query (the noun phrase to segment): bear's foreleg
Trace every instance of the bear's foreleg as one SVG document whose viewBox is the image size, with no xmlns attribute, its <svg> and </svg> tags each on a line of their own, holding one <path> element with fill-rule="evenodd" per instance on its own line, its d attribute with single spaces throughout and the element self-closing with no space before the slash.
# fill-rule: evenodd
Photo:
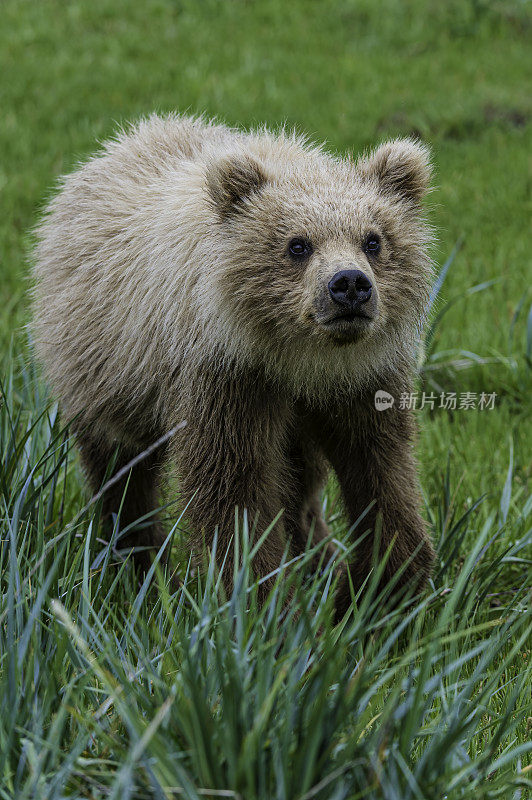
<svg viewBox="0 0 532 800">
<path fill-rule="evenodd" d="M 181 402 L 181 416 L 188 422 L 176 440 L 174 458 L 176 463 L 181 496 L 192 531 L 192 546 L 196 557 L 200 557 L 204 545 L 211 546 L 217 530 L 217 545 L 216 558 L 227 594 L 232 591 L 234 564 L 235 509 L 238 508 L 238 522 L 241 529 L 245 509 L 250 531 L 253 535 L 250 547 L 258 540 L 283 508 L 281 491 L 290 479 L 286 463 L 286 438 L 289 414 L 286 405 L 257 379 L 249 376 L 231 376 L 225 372 L 212 369 L 194 377 L 190 382 L 194 390 L 189 399 Z M 256 580 L 278 570 L 288 544 L 282 515 L 259 548 L 252 564 Z M 260 584 L 259 597 L 264 599 L 275 580 L 275 576 Z"/>
<path fill-rule="evenodd" d="M 309 435 L 306 419 L 302 414 L 289 434 L 288 461 L 291 480 L 283 488 L 282 498 L 285 511 L 285 527 L 290 540 L 291 548 L 294 555 L 302 554 L 308 545 L 317 546 L 331 534 L 323 515 L 322 508 L 322 495 L 328 473 L 328 465 L 321 450 Z M 328 553 L 324 554 L 320 547 L 315 560 L 316 567 L 325 555 L 325 559 L 334 554 L 335 547 L 328 545 Z"/>
<path fill-rule="evenodd" d="M 403 570 L 396 583 L 394 592 L 421 590 L 430 575 L 434 557 L 434 552 L 419 510 L 421 503 L 416 466 L 412 450 L 414 427 L 410 413 L 393 407 L 385 411 L 375 411 L 372 397 L 351 407 L 343 407 L 322 418 L 319 426 L 325 451 L 339 480 L 350 524 L 354 524 L 363 512 L 373 503 L 353 534 L 356 539 L 369 529 L 371 532 L 356 549 L 348 569 L 356 592 L 360 588 L 372 571 L 376 529 L 379 535 L 377 558 L 388 557 L 379 589 L 396 576 L 399 570 Z M 346 611 L 350 603 L 350 589 L 347 576 L 339 587 L 337 605 L 339 616 Z"/>
</svg>

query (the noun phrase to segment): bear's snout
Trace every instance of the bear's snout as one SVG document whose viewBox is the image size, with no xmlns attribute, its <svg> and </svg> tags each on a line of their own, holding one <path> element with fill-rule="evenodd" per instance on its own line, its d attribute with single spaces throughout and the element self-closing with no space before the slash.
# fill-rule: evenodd
<svg viewBox="0 0 532 800">
<path fill-rule="evenodd" d="M 316 301 L 316 310 L 315 321 L 337 341 L 344 343 L 354 342 L 369 334 L 379 313 L 379 291 L 373 274 L 354 267 L 342 269 L 322 278 L 320 293 Z"/>
<path fill-rule="evenodd" d="M 335 274 L 328 284 L 329 293 L 333 301 L 344 312 L 349 314 L 365 316 L 363 307 L 371 298 L 373 289 L 372 282 L 365 273 L 358 269 L 353 270 L 343 270 Z"/>
</svg>

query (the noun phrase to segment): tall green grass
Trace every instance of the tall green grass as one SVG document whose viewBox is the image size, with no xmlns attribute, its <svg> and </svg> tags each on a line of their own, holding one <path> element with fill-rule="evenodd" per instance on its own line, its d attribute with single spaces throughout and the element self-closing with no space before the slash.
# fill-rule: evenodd
<svg viewBox="0 0 532 800">
<path fill-rule="evenodd" d="M 281 570 L 267 603 L 260 608 L 250 570 L 250 538 L 246 529 L 234 531 L 238 555 L 233 595 L 224 598 L 211 552 L 205 570 L 197 572 L 182 560 L 182 586 L 172 594 L 157 563 L 140 587 L 130 564 L 119 559 L 112 542 L 101 540 L 98 503 L 84 504 L 72 443 L 32 370 L 10 357 L 4 370 L 0 412 L 0 486 L 2 499 L 0 573 L 0 798 L 62 798 L 67 797 L 296 799 L 524 798 L 532 786 L 528 769 L 530 749 L 532 616 L 529 609 L 532 499 L 512 496 L 513 468 L 510 460 L 506 480 L 496 499 L 479 498 L 462 511 L 453 506 L 453 477 L 448 471 L 440 495 L 428 507 L 439 555 L 429 592 L 392 611 L 375 590 L 377 574 L 346 618 L 335 626 L 333 616 L 334 564 L 324 561 L 318 575 L 308 569 L 313 551 Z M 179 517 L 167 538 L 181 534 Z M 478 508 L 491 503 L 481 522 Z"/>
</svg>

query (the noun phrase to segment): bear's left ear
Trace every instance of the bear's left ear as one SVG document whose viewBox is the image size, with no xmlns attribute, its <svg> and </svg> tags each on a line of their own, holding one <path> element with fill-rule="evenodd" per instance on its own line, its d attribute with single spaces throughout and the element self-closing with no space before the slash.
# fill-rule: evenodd
<svg viewBox="0 0 532 800">
<path fill-rule="evenodd" d="M 209 195 L 220 215 L 224 218 L 231 216 L 243 208 L 245 200 L 261 190 L 267 179 L 266 175 L 260 164 L 247 154 L 229 155 L 214 162 L 207 171 L 207 184 Z"/>
<path fill-rule="evenodd" d="M 429 189 L 432 173 L 429 150 L 426 146 L 411 139 L 396 139 L 379 146 L 375 151 L 358 162 L 357 167 L 363 176 L 376 181 L 379 190 L 386 194 L 397 195 L 418 205 Z"/>
</svg>

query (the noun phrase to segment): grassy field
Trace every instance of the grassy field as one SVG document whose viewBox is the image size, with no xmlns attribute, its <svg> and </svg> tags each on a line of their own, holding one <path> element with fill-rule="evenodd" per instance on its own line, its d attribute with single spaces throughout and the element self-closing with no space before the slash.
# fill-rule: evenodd
<svg viewBox="0 0 532 800">
<path fill-rule="evenodd" d="M 299 800 L 529 798 L 532 739 L 530 577 L 532 561 L 531 513 L 532 275 L 530 252 L 531 13 L 525 0 L 381 0 L 167 0 L 78 2 L 5 0 L 1 3 L 0 226 L 0 495 L 0 798 L 220 798 Z M 438 236 L 434 260 L 448 269 L 432 313 L 434 331 L 420 369 L 419 391 L 497 393 L 494 410 L 419 410 L 418 450 L 427 515 L 439 554 L 430 591 L 395 613 L 370 592 L 340 627 L 331 622 L 331 566 L 319 576 L 307 575 L 305 561 L 294 571 L 295 599 L 283 612 L 284 579 L 264 609 L 257 609 L 248 570 L 247 531 L 238 531 L 243 554 L 234 595 L 224 603 L 212 572 L 188 578 L 184 590 L 170 595 L 157 569 L 139 590 L 128 564 L 120 568 L 100 536 L 98 503 L 87 505 L 74 448 L 32 364 L 25 331 L 31 229 L 58 176 L 87 155 L 120 123 L 151 111 L 175 110 L 213 114 L 234 125 L 289 123 L 340 151 L 359 151 L 393 135 L 418 135 L 433 148 L 437 187 L 430 197 L 430 217 Z M 347 541 L 333 483 L 323 501 L 337 537 Z M 169 508 L 169 531 L 182 553 L 181 520 Z"/>
</svg>

